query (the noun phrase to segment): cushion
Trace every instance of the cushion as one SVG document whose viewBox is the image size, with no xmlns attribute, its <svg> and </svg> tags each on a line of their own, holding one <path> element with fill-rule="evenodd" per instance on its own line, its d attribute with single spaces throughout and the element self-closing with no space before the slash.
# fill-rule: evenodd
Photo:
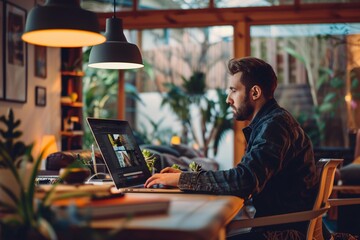
<svg viewBox="0 0 360 240">
<path fill-rule="evenodd" d="M 176 144 L 172 145 L 172 148 L 178 151 L 180 155 L 180 156 L 184 156 L 190 158 L 202 157 L 202 154 L 194 149 L 194 148 L 188 146 L 183 144 Z"/>
<path fill-rule="evenodd" d="M 172 156 L 174 155 L 164 153 L 163 155 L 164 159 L 164 167 L 170 167 L 174 164 L 177 164 L 180 168 L 181 169 L 186 171 L 187 169 L 188 171 L 188 163 L 183 161 L 180 157 Z"/>
<path fill-rule="evenodd" d="M 360 184 L 360 164 L 354 163 L 352 163 L 340 168 L 340 177 L 342 181 L 343 185 L 356 185 Z"/>
<path fill-rule="evenodd" d="M 140 148 L 143 149 L 154 150 L 160 153 L 164 153 L 172 155 L 178 157 L 180 157 L 180 155 L 178 151 L 169 146 L 163 145 L 155 145 L 147 144 L 145 145 L 141 145 Z"/>
<path fill-rule="evenodd" d="M 85 160 L 91 162 L 91 150 L 72 150 L 68 151 L 62 151 L 53 153 L 47 156 L 46 161 L 46 170 L 58 171 L 62 168 L 66 167 L 80 157 L 80 158 Z M 95 151 L 95 157 L 97 164 L 102 165 L 104 165 L 103 159 L 101 154 L 100 151 Z M 103 166 L 102 168 L 104 169 L 98 169 L 98 172 L 102 171 L 100 170 L 105 170 Z"/>
</svg>

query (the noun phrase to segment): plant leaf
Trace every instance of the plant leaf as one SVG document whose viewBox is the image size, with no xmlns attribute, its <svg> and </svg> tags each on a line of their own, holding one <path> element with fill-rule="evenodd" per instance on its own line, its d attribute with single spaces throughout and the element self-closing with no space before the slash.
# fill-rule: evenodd
<svg viewBox="0 0 360 240">
<path fill-rule="evenodd" d="M 6 210 L 11 212 L 15 212 L 17 211 L 17 207 L 9 204 L 1 200 L 0 201 L 0 205 L 6 209 Z"/>
<path fill-rule="evenodd" d="M 351 82 L 351 89 L 356 89 L 359 85 L 359 80 L 357 79 L 353 79 Z"/>
<path fill-rule="evenodd" d="M 47 239 L 53 240 L 57 240 L 58 239 L 55 231 L 51 224 L 45 219 L 43 218 L 39 218 L 38 221 L 38 227 L 39 233 Z"/>
<path fill-rule="evenodd" d="M 305 58 L 300 54 L 293 49 L 289 47 L 285 47 L 283 48 L 285 52 L 286 52 L 303 63 L 304 65 L 305 63 Z"/>
<path fill-rule="evenodd" d="M 319 112 L 322 113 L 328 112 L 332 110 L 333 108 L 333 104 L 331 103 L 324 103 L 320 105 L 319 108 Z"/>
<path fill-rule="evenodd" d="M 330 85 L 335 88 L 342 88 L 345 84 L 345 83 L 342 79 L 335 77 L 336 78 L 332 78 L 330 81 Z"/>
<path fill-rule="evenodd" d="M 17 205 L 19 201 L 14 192 L 7 186 L 1 183 L 0 184 L 0 188 L 3 189 L 3 190 L 15 204 L 16 205 Z"/>
<path fill-rule="evenodd" d="M 324 98 L 323 102 L 325 103 L 326 101 L 326 103 L 329 102 L 336 97 L 336 93 L 332 92 L 330 93 L 328 93 Z"/>
</svg>

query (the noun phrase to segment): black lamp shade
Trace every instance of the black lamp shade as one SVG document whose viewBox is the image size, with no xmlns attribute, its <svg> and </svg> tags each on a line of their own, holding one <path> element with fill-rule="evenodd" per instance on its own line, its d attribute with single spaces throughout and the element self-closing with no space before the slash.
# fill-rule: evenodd
<svg viewBox="0 0 360 240">
<path fill-rule="evenodd" d="M 123 33 L 122 20 L 117 18 L 108 18 L 106 21 L 106 31 L 105 35 L 107 39 L 106 42 L 92 47 L 89 58 L 89 67 L 97 68 L 110 69 L 130 69 L 139 68 L 143 67 L 142 58 L 141 54 L 138 48 L 135 44 L 129 43 Z"/>
<path fill-rule="evenodd" d="M 29 13 L 26 22 L 24 35 L 23 33 L 22 38 L 26 42 L 38 45 L 53 47 L 76 47 L 89 46 L 99 44 L 107 40 L 99 32 L 99 26 L 96 14 L 90 11 L 85 10 L 80 7 L 76 0 L 48 0 L 44 6 L 35 6 Z"/>
</svg>

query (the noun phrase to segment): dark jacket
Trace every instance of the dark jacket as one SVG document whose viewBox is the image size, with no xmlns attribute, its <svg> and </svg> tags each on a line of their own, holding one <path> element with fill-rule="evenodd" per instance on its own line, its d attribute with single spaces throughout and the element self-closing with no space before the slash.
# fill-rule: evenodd
<svg viewBox="0 0 360 240">
<path fill-rule="evenodd" d="M 247 144 L 246 152 L 241 161 L 236 167 L 228 170 L 218 171 L 205 171 L 198 173 L 182 173 L 180 177 L 179 186 L 182 190 L 196 191 L 217 194 L 235 195 L 245 199 L 251 198 L 256 209 L 256 217 L 298 211 L 312 208 L 314 200 L 316 196 L 316 187 L 317 180 L 315 163 L 311 141 L 297 122 L 286 110 L 280 107 L 274 99 L 267 102 L 257 114 L 249 126 L 243 129 Z"/>
</svg>

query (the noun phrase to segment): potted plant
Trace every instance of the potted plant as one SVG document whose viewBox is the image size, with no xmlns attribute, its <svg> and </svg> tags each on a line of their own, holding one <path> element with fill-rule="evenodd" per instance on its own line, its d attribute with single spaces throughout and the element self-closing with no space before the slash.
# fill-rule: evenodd
<svg viewBox="0 0 360 240">
<path fill-rule="evenodd" d="M 0 223 L 3 230 L 1 233 L 5 239 L 26 239 L 30 236 L 42 236 L 51 239 L 56 239 L 55 234 L 50 225 L 39 213 L 40 208 L 36 208 L 34 204 L 35 184 L 34 184 L 38 169 L 41 162 L 43 151 L 35 160 L 31 154 L 33 144 L 28 145 L 17 139 L 22 136 L 22 132 L 17 129 L 22 121 L 15 120 L 13 110 L 9 109 L 8 114 L 0 117 L 0 122 L 5 124 L 6 129 L 0 129 L 0 194 L 1 216 Z"/>
<path fill-rule="evenodd" d="M 53 142 L 49 142 L 41 151 L 39 155 L 35 159 L 31 154 L 34 144 L 27 145 L 17 139 L 22 135 L 21 131 L 17 130 L 20 124 L 20 120 L 15 120 L 13 111 L 10 109 L 7 115 L 0 117 L 0 121 L 5 124 L 6 129 L 0 129 L 0 207 L 0 239 L 58 239 L 58 232 L 63 237 L 68 234 L 73 234 L 81 236 L 87 239 L 100 239 L 104 237 L 110 237 L 122 229 L 122 226 L 109 233 L 101 232 L 97 232 L 90 228 L 83 219 L 72 216 L 71 220 L 65 222 L 56 218 L 56 214 L 52 210 L 51 206 L 54 201 L 61 199 L 79 197 L 92 197 L 91 193 L 81 191 L 61 194 L 56 193 L 56 187 L 60 181 L 58 181 L 49 188 L 41 197 L 36 195 L 36 191 L 35 180 L 45 151 Z M 66 179 L 74 168 L 85 167 L 84 163 L 79 159 L 68 166 L 63 172 L 62 179 Z M 76 214 L 76 208 L 72 208 L 70 214 Z M 67 231 L 76 227 L 75 232 Z"/>
<path fill-rule="evenodd" d="M 15 119 L 12 109 L 10 109 L 7 115 L 0 116 L 0 121 L 5 125 L 5 129 L 0 129 L 0 225 L 0 239 L 40 239 L 44 238 L 49 239 L 55 239 L 57 238 L 54 230 L 49 221 L 51 217 L 50 205 L 52 201 L 65 196 L 59 196 L 54 197 L 55 183 L 52 187 L 41 200 L 35 197 L 36 190 L 35 181 L 45 150 L 53 143 L 49 142 L 42 150 L 38 157 L 34 158 L 31 154 L 34 144 L 27 145 L 18 139 L 22 136 L 22 132 L 18 128 L 20 125 L 21 121 Z M 67 197 L 76 196 L 76 194 L 66 196 Z"/>
<path fill-rule="evenodd" d="M 205 156 L 207 157 L 209 149 L 212 148 L 215 157 L 217 155 L 218 147 L 226 132 L 232 129 L 233 123 L 232 114 L 229 106 L 226 102 L 227 95 L 224 90 L 217 88 L 215 91 L 217 97 L 217 101 L 207 95 L 206 74 L 202 72 L 195 71 L 189 79 L 182 77 L 183 83 L 180 87 L 173 83 L 166 83 L 165 86 L 168 90 L 163 96 L 161 106 L 168 105 L 170 108 L 176 115 L 183 125 L 182 139 L 186 144 L 189 131 L 195 143 L 199 146 Z M 193 119 L 199 119 L 201 128 L 200 135 L 196 132 L 196 124 L 194 124 Z M 191 108 L 198 109 L 196 114 L 200 113 L 200 118 L 194 117 L 194 113 L 192 113 Z"/>
<path fill-rule="evenodd" d="M 13 110 L 9 109 L 7 116 L 4 115 L 0 117 L 0 122 L 5 125 L 5 129 L 0 129 L 0 187 L 0 204 L 1 202 L 0 210 L 5 210 L 2 208 L 6 207 L 7 208 L 9 204 L 14 206 L 14 203 L 6 192 L 8 189 L 12 189 L 12 194 L 18 195 L 20 190 L 19 187 L 20 187 L 17 183 L 17 179 L 12 170 L 20 168 L 24 169 L 28 167 L 21 164 L 21 158 L 28 154 L 32 146 L 28 146 L 23 142 L 17 139 L 22 136 L 22 132 L 17 129 L 21 123 L 20 120 L 15 120 Z M 19 175 L 24 176 L 24 173 Z"/>
</svg>

